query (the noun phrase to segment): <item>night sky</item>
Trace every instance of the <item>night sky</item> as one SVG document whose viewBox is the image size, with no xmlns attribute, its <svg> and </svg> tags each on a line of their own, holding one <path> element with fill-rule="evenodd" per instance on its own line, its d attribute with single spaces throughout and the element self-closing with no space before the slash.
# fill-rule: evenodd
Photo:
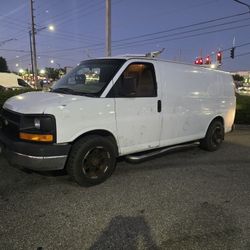
<svg viewBox="0 0 250 250">
<path fill-rule="evenodd" d="M 250 15 L 248 7 L 230 0 L 111 0 L 112 6 L 112 55 L 131 54 L 141 54 L 165 48 L 161 58 L 192 63 L 200 53 L 204 57 L 219 50 L 223 50 L 223 62 L 222 69 L 230 71 L 243 70 L 250 70 Z M 53 67 L 75 66 L 81 61 L 90 57 L 99 57 L 105 55 L 105 0 L 34 0 L 36 29 L 40 29 L 52 24 L 56 27 L 54 33 L 45 29 L 38 31 L 36 38 L 37 44 L 38 68 Z M 31 27 L 30 0 L 1 0 L 0 11 L 0 56 L 6 58 L 10 70 L 16 70 L 20 68 L 30 68 L 29 33 Z M 235 59 L 230 59 L 230 49 L 235 38 Z M 249 0 L 243 2 L 250 4 Z M 49 61 L 54 60 L 54 65 Z"/>
</svg>

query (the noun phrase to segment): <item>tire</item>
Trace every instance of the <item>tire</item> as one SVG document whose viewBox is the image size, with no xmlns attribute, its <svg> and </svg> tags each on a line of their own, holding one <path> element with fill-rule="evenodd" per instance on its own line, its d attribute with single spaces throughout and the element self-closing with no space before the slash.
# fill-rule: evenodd
<svg viewBox="0 0 250 250">
<path fill-rule="evenodd" d="M 66 168 L 68 173 L 72 179 L 82 186 L 87 186 L 96 185 L 104 181 L 111 176 L 115 169 L 116 165 L 116 152 L 114 144 L 108 137 L 90 135 L 82 138 L 75 142 L 70 153 Z"/>
<path fill-rule="evenodd" d="M 206 134 L 205 138 L 200 141 L 200 147 L 205 150 L 210 151 L 216 151 L 221 145 L 224 139 L 224 127 L 221 121 L 217 120 L 214 120 L 210 125 L 206 133 Z"/>
</svg>

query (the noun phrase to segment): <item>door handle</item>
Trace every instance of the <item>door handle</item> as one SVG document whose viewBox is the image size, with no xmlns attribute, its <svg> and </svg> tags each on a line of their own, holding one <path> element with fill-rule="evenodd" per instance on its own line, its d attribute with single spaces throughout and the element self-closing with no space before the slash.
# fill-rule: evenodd
<svg viewBox="0 0 250 250">
<path fill-rule="evenodd" d="M 162 108 L 161 100 L 158 100 L 157 103 L 157 112 L 161 112 Z"/>
</svg>

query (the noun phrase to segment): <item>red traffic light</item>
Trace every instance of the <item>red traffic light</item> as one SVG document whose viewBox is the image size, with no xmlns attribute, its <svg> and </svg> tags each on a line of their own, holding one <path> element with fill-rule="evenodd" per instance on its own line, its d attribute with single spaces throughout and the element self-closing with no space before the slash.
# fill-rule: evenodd
<svg viewBox="0 0 250 250">
<path fill-rule="evenodd" d="M 195 64 L 202 65 L 203 64 L 203 60 L 200 56 L 200 58 L 196 58 L 195 63 Z"/>
<path fill-rule="evenodd" d="M 218 52 L 217 53 L 217 61 L 220 65 L 222 61 L 222 52 L 220 51 Z"/>
<path fill-rule="evenodd" d="M 206 65 L 211 64 L 211 61 L 210 56 L 207 56 L 205 60 L 205 64 L 208 64 Z"/>
</svg>

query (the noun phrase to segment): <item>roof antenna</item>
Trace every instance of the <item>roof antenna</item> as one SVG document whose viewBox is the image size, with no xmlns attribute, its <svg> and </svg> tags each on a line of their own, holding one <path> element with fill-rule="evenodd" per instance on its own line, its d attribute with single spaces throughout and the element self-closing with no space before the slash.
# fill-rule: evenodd
<svg viewBox="0 0 250 250">
<path fill-rule="evenodd" d="M 146 57 L 150 57 L 154 58 L 159 56 L 165 49 L 165 48 L 160 49 L 162 50 L 147 53 L 145 55 Z"/>
</svg>

